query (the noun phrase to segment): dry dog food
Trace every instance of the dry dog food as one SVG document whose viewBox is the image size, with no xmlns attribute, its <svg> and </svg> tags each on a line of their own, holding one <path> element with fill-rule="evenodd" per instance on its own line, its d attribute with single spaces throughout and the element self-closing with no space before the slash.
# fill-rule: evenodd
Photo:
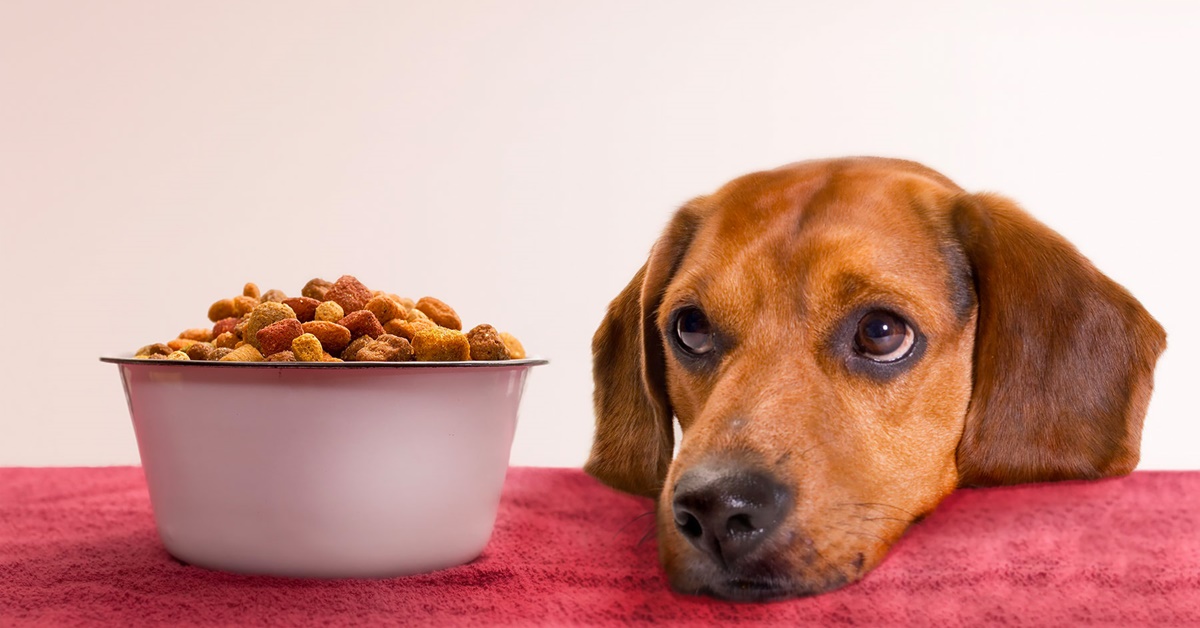
<svg viewBox="0 0 1200 628">
<path fill-rule="evenodd" d="M 283 291 L 272 289 L 262 292 L 255 283 L 246 283 L 240 295 L 215 301 L 206 312 L 213 326 L 187 329 L 168 342 L 150 344 L 138 350 L 134 356 L 142 359 L 247 362 L 329 362 L 358 361 L 371 362 L 504 360 L 525 358 L 525 350 L 514 336 L 483 323 L 464 333 L 460 314 L 441 300 L 427 296 L 415 301 L 392 293 L 369 289 L 355 277 L 347 275 L 331 282 L 316 277 L 303 286 L 298 297 L 289 297 Z"/>
</svg>

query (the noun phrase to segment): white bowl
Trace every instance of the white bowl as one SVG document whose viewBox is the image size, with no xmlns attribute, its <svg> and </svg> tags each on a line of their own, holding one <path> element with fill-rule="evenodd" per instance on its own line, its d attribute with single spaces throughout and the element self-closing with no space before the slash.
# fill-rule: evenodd
<svg viewBox="0 0 1200 628">
<path fill-rule="evenodd" d="M 158 529 L 166 549 L 184 563 L 235 572 L 305 577 L 387 577 L 425 572 L 465 563 L 479 556 L 490 538 L 507 466 L 525 379 L 530 368 L 545 360 L 442 363 L 230 363 L 101 358 L 119 365 Z"/>
</svg>

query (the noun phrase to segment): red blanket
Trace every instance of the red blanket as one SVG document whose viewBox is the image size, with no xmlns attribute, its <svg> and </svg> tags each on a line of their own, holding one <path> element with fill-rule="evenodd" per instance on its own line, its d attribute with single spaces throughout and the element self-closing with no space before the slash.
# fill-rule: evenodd
<svg viewBox="0 0 1200 628">
<path fill-rule="evenodd" d="M 1200 472 L 1141 472 L 1124 479 L 959 491 L 896 545 L 889 558 L 861 583 L 818 597 L 765 604 L 737 604 L 678 595 L 669 590 L 657 561 L 654 539 L 638 543 L 652 525 L 651 502 L 610 491 L 574 469 L 513 468 L 509 473 L 495 533 L 483 556 L 471 564 L 433 574 L 385 580 L 316 581 L 234 575 L 183 565 L 169 557 L 157 539 L 141 469 L 140 468 L 0 469 L 0 625 L 206 625 L 386 624 L 481 625 L 670 623 L 676 625 L 730 623 L 949 624 L 1064 625 L 1200 625 Z"/>
</svg>

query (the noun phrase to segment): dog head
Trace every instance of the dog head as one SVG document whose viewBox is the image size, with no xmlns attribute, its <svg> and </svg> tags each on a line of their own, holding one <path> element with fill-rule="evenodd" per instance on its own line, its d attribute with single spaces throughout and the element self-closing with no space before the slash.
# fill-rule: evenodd
<svg viewBox="0 0 1200 628">
<path fill-rule="evenodd" d="M 1002 197 L 967 194 L 947 178 L 914 162 L 861 158 L 801 163 L 736 179 L 711 195 L 693 200 L 677 212 L 642 268 L 614 301 L 593 340 L 597 436 L 585 470 L 614 488 L 657 498 L 660 556 L 674 589 L 732 599 L 758 600 L 818 593 L 855 581 L 877 564 L 903 532 L 959 486 L 982 486 L 1121 475 L 1135 468 L 1156 359 L 1165 347 L 1165 331 L 1130 294 L 1098 271 L 1065 240 Z M 683 437 L 675 459 L 672 418 L 678 419 Z"/>
</svg>

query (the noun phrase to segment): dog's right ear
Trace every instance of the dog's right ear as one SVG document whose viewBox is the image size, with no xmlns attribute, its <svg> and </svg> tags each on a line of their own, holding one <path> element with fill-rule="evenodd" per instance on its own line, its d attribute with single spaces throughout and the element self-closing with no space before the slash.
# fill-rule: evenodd
<svg viewBox="0 0 1200 628">
<path fill-rule="evenodd" d="M 656 322 L 658 309 L 667 286 L 677 270 L 701 222 L 702 212 L 698 201 L 693 201 L 678 211 L 654 247 L 648 260 L 611 304 L 593 339 L 594 408 L 596 417 L 595 437 L 585 471 L 611 487 L 634 494 L 656 497 L 661 491 L 673 453 L 673 412 L 666 391 L 664 342 Z"/>
</svg>

